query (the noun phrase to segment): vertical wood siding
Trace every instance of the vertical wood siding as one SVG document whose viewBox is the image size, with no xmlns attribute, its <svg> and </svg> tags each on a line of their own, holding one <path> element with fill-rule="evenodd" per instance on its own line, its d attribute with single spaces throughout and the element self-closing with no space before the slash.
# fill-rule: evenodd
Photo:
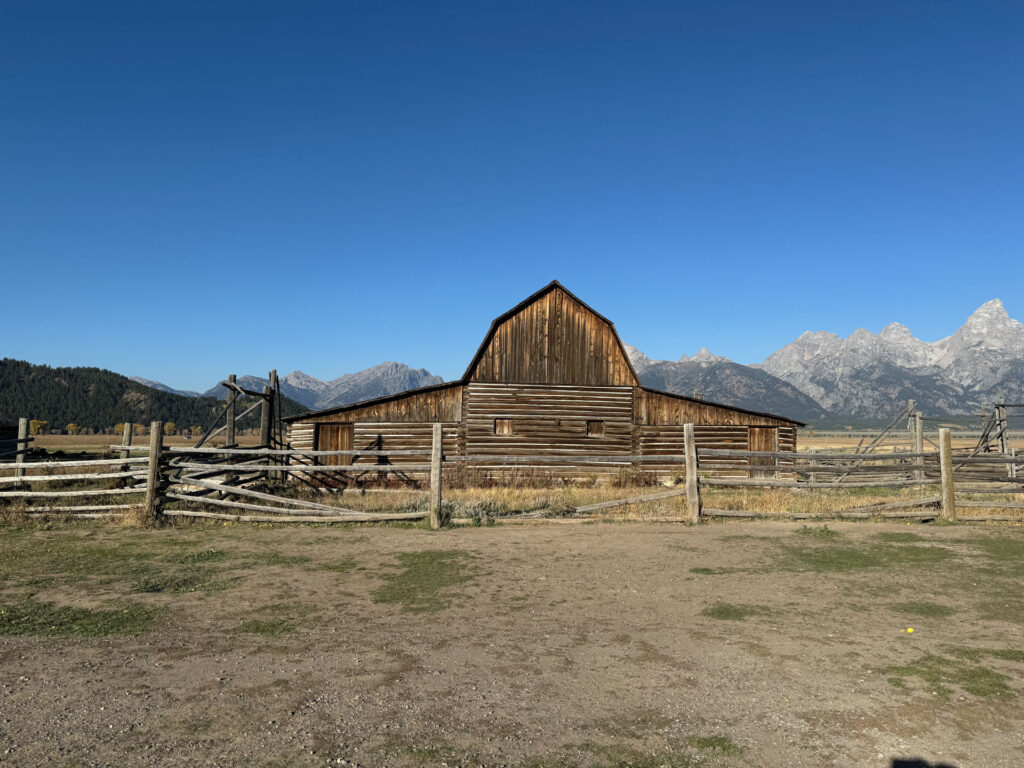
<svg viewBox="0 0 1024 768">
<path fill-rule="evenodd" d="M 501 322 L 488 336 L 475 364 L 467 374 L 467 382 L 494 383 L 523 383 L 602 386 L 630 386 L 638 384 L 610 323 L 558 287 L 546 293 Z"/>
</svg>

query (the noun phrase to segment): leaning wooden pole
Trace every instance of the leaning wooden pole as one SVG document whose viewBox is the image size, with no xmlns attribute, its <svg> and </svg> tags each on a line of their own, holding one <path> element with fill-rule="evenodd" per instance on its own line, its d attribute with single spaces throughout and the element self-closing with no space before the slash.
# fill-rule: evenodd
<svg viewBox="0 0 1024 768">
<path fill-rule="evenodd" d="M 432 528 L 437 529 L 441 527 L 442 490 L 442 462 L 443 454 L 442 447 L 443 435 L 441 423 L 433 423 L 430 478 L 430 524 Z"/>
<path fill-rule="evenodd" d="M 263 399 L 261 411 L 260 430 L 260 447 L 266 448 L 270 448 L 270 438 L 272 419 L 272 403 L 271 390 L 269 386 L 263 386 Z"/>
<path fill-rule="evenodd" d="M 924 442 L 923 419 L 922 415 L 920 411 L 915 411 L 914 416 L 914 437 L 913 452 L 919 454 L 924 454 Z M 914 460 L 919 468 L 915 474 L 916 479 L 921 480 L 925 479 L 924 460 L 924 456 L 919 456 Z"/>
<path fill-rule="evenodd" d="M 956 518 L 956 507 L 951 433 L 949 428 L 940 428 L 939 433 L 942 510 L 942 518 L 952 520 Z"/>
<path fill-rule="evenodd" d="M 700 522 L 701 503 L 698 480 L 698 464 L 694 426 L 691 422 L 684 425 L 684 443 L 686 459 L 685 474 L 687 509 L 687 515 L 689 522 L 696 523 Z"/>
<path fill-rule="evenodd" d="M 16 451 L 15 464 L 20 465 L 25 463 L 25 456 L 28 450 L 29 438 L 29 419 L 26 417 L 20 417 L 18 425 L 18 436 L 15 449 Z M 15 472 L 15 476 L 20 478 L 24 476 L 25 472 L 24 467 L 16 467 Z"/>
<path fill-rule="evenodd" d="M 145 506 L 144 513 L 147 520 L 155 523 L 160 512 L 161 490 L 160 464 L 163 445 L 163 421 L 152 421 L 150 428 L 150 449 L 147 480 Z"/>
<path fill-rule="evenodd" d="M 236 442 L 236 416 L 235 401 L 229 397 L 229 401 L 227 406 L 225 415 L 226 419 L 225 444 L 226 447 L 233 447 Z M 236 375 L 231 373 L 228 377 L 228 381 L 230 385 L 236 385 Z M 233 388 L 229 394 L 233 394 L 235 390 Z"/>
</svg>

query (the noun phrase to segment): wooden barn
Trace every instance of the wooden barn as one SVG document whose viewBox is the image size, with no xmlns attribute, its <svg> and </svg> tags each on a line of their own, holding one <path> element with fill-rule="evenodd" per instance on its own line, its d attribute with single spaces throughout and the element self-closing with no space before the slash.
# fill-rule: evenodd
<svg viewBox="0 0 1024 768">
<path fill-rule="evenodd" d="M 390 458 L 388 463 L 422 463 L 429 456 L 433 423 L 442 423 L 444 454 L 566 457 L 560 470 L 607 471 L 624 463 L 573 465 L 572 456 L 683 455 L 683 424 L 694 423 L 697 447 L 796 451 L 796 429 L 804 424 L 789 418 L 737 408 L 644 387 L 636 375 L 613 324 L 555 281 L 495 319 L 461 380 L 287 418 L 290 447 L 320 450 L 423 450 L 423 454 Z M 333 463 L 372 465 L 380 460 L 375 457 L 329 457 Z"/>
</svg>

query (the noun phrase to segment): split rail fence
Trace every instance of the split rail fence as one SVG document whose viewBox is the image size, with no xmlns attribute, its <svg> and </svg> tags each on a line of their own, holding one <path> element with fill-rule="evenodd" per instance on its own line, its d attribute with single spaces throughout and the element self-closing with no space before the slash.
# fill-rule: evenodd
<svg viewBox="0 0 1024 768">
<path fill-rule="evenodd" d="M 442 425 L 435 423 L 429 458 L 423 462 L 424 450 L 351 450 L 325 451 L 264 448 L 164 446 L 162 422 L 152 423 L 148 444 L 133 445 L 131 428 L 126 428 L 121 444 L 109 447 L 121 457 L 65 461 L 25 461 L 31 439 L 26 432 L 14 441 L 13 460 L 0 464 L 0 504 L 19 503 L 26 514 L 108 518 L 139 508 L 145 517 L 186 517 L 249 522 L 357 522 L 425 519 L 438 528 L 443 522 L 445 476 L 466 467 L 503 468 L 565 466 L 566 456 L 508 456 L 443 454 Z M 680 485 L 653 492 L 635 488 L 630 496 L 575 507 L 572 517 L 588 516 L 602 510 L 679 498 L 678 516 L 655 519 L 688 522 L 727 517 L 810 519 L 954 519 L 968 521 L 1021 520 L 1020 515 L 971 515 L 970 509 L 1024 510 L 1024 481 L 1016 455 L 953 451 L 949 429 L 940 429 L 938 450 L 894 453 L 803 453 L 697 449 L 692 425 L 684 426 L 684 453 L 677 455 L 615 455 L 571 456 L 572 464 L 607 470 L 609 464 L 640 469 L 649 464 L 662 474 L 666 466 L 676 467 Z M 864 489 L 919 490 L 919 496 L 878 502 L 830 512 L 802 512 L 715 507 L 721 491 L 781 489 L 797 494 Z M 425 509 L 373 513 L 295 497 L 294 489 L 304 484 L 321 491 L 328 477 L 359 492 L 387 490 L 381 481 L 393 477 L 428 494 Z M 352 463 L 357 457 L 377 463 Z"/>
</svg>

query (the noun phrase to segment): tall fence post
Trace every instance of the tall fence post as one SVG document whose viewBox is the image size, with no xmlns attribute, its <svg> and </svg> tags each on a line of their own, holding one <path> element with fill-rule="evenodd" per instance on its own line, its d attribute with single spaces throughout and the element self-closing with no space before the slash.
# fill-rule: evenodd
<svg viewBox="0 0 1024 768">
<path fill-rule="evenodd" d="M 154 522 L 157 518 L 161 501 L 161 485 L 160 466 L 163 443 L 163 421 L 152 421 L 150 428 L 150 449 L 147 479 L 145 506 L 145 516 L 150 522 Z"/>
<path fill-rule="evenodd" d="M 18 425 L 18 436 L 15 449 L 16 451 L 15 462 L 16 466 L 25 463 L 25 456 L 28 449 L 29 439 L 29 421 L 27 417 L 20 417 Z M 25 476 L 25 471 L 23 467 L 16 467 L 15 472 L 15 476 L 19 478 Z"/>
<path fill-rule="evenodd" d="M 942 515 L 944 519 L 952 520 L 956 518 L 956 507 L 954 477 L 954 472 L 952 458 L 952 445 L 950 428 L 939 428 L 940 461 L 942 500 Z"/>
<path fill-rule="evenodd" d="M 686 423 L 684 427 L 684 442 L 686 459 L 685 474 L 687 510 L 687 516 L 692 524 L 700 521 L 701 503 L 698 480 L 698 462 L 693 423 Z"/>
<path fill-rule="evenodd" d="M 434 423 L 432 434 L 431 464 L 430 475 L 430 524 L 432 528 L 437 529 L 441 526 L 442 491 L 442 459 L 443 455 L 442 446 L 443 435 L 441 423 Z"/>
</svg>

